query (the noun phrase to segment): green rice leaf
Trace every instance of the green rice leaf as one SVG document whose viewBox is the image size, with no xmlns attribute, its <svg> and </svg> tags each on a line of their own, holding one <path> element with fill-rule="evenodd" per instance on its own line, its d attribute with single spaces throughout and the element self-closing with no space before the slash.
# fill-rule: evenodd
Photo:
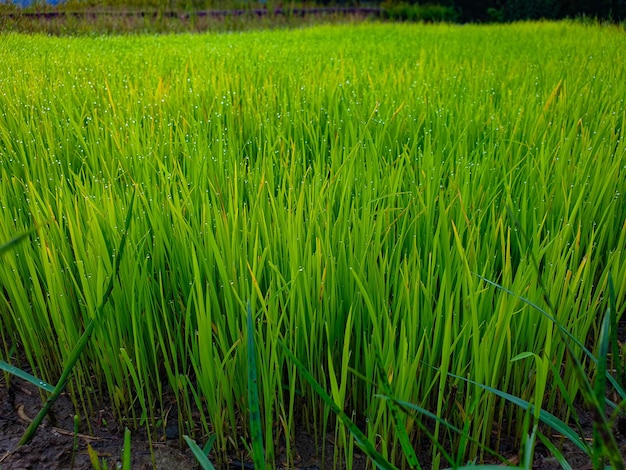
<svg viewBox="0 0 626 470">
<path fill-rule="evenodd" d="M 533 466 L 533 459 L 535 443 L 535 439 L 537 432 L 538 427 L 535 423 L 532 433 L 526 437 L 524 444 L 524 448 L 522 468 L 526 470 L 532 470 Z"/>
<path fill-rule="evenodd" d="M 93 449 L 91 445 L 88 442 L 88 453 L 90 460 L 92 466 L 94 470 L 102 470 L 102 466 L 99 459 L 99 455 L 97 451 Z"/>
<path fill-rule="evenodd" d="M 215 470 L 215 468 L 209 459 L 207 454 L 203 449 L 199 447 L 197 443 L 187 435 L 182 436 L 191 450 L 194 456 L 203 470 Z"/>
<path fill-rule="evenodd" d="M 564 422 L 555 416 L 541 408 L 539 418 L 543 423 L 549 426 L 556 431 L 566 437 L 581 450 L 591 456 L 591 449 L 579 435 Z M 534 406 L 526 400 L 469 379 L 449 373 L 448 375 L 475 385 L 512 403 L 527 411 L 531 412 L 534 410 Z"/>
<path fill-rule="evenodd" d="M 520 360 L 531 357 L 537 358 L 538 357 L 535 353 L 529 352 L 528 351 L 519 354 L 510 359 L 510 362 L 514 362 Z"/>
<path fill-rule="evenodd" d="M 571 466 L 567 461 L 563 455 L 549 439 L 541 433 L 539 432 L 537 436 L 544 446 L 549 450 L 552 455 L 557 461 L 563 470 L 573 470 Z"/>
<path fill-rule="evenodd" d="M 393 399 L 395 398 L 377 394 L 376 396 L 383 399 L 392 401 L 402 408 L 407 412 L 407 410 L 413 410 L 425 416 L 430 418 L 439 423 L 448 429 L 466 438 L 491 455 L 503 461 L 503 463 L 506 462 L 506 459 L 488 447 L 482 444 L 475 438 L 471 436 L 466 432 L 455 426 L 450 423 L 436 414 L 418 405 L 404 401 Z M 454 463 L 454 460 L 438 441 L 434 440 L 434 436 L 430 433 L 426 427 L 421 425 L 418 420 L 418 424 L 430 439 L 433 440 L 435 445 L 449 463 Z"/>
<path fill-rule="evenodd" d="M 131 470 L 131 431 L 127 428 L 125 428 L 124 437 L 124 443 L 122 453 L 122 470 Z"/>
<path fill-rule="evenodd" d="M 50 393 L 54 391 L 54 387 L 40 379 L 18 368 L 3 361 L 0 361 L 0 369 L 4 370 L 9 373 L 18 377 Z"/>
<path fill-rule="evenodd" d="M 404 455 L 410 468 L 421 468 L 419 461 L 411 443 L 407 432 L 405 423 L 400 418 L 398 408 L 394 400 L 386 400 L 387 404 L 391 413 L 394 424 L 394 427 L 399 438 Z M 377 362 L 377 369 L 379 377 L 379 383 L 385 395 L 392 396 L 390 385 L 384 371 L 382 360 L 378 351 L 376 356 Z"/>
<path fill-rule="evenodd" d="M 566 336 L 577 346 L 595 363 L 597 363 L 597 358 L 575 337 L 566 329 L 562 327 L 556 319 L 537 304 L 525 297 L 516 293 L 496 282 L 490 280 L 479 274 L 475 273 L 478 278 L 504 292 L 517 298 L 537 311 L 554 323 L 562 334 Z"/>
<path fill-rule="evenodd" d="M 20 243 L 37 230 L 37 227 L 31 229 L 16 236 L 10 240 L 1 245 L 0 246 L 0 255 L 1 255 L 10 250 Z"/>
<path fill-rule="evenodd" d="M 594 468 L 599 468 L 604 456 L 608 459 L 615 470 L 624 470 L 624 460 L 621 454 L 611 427 L 606 419 L 604 407 L 605 399 L 600 402 L 585 373 L 581 364 L 572 352 L 570 345 L 566 342 L 566 349 L 574 364 L 573 370 L 576 375 L 581 386 L 580 391 L 592 416 L 594 431 L 594 440 L 593 451 L 587 454 L 592 457 Z"/>
<path fill-rule="evenodd" d="M 615 289 L 612 275 L 609 271 L 608 278 L 609 310 L 610 314 L 610 337 L 611 353 L 613 368 L 615 371 L 616 380 L 622 388 L 626 388 L 626 376 L 624 373 L 624 368 L 621 360 L 620 359 L 619 344 L 617 336 L 617 313 Z M 626 398 L 626 395 L 622 395 L 621 398 Z"/>
<path fill-rule="evenodd" d="M 357 426 L 338 405 L 334 402 L 330 396 L 315 379 L 306 368 L 284 344 L 281 339 L 277 342 L 282 348 L 300 373 L 326 405 L 348 429 L 353 436 L 357 444 L 361 449 L 379 468 L 387 470 L 397 470 L 395 466 L 385 459 L 384 456 L 377 451 L 374 446 Z"/>
<path fill-rule="evenodd" d="M 508 294 L 520 299 L 522 301 L 543 315 L 555 324 L 562 335 L 570 340 L 585 353 L 585 354 L 594 364 L 598 365 L 598 358 L 575 337 L 566 329 L 560 325 L 558 321 L 551 315 L 535 303 L 525 297 L 518 294 L 508 289 L 503 286 L 480 275 L 475 273 L 475 275 L 485 282 Z M 606 378 L 616 389 L 620 396 L 626 397 L 626 391 L 610 373 L 605 372 Z M 611 407 L 615 408 L 615 404 L 608 401 L 607 402 Z"/>
<path fill-rule="evenodd" d="M 202 449 L 203 453 L 207 456 L 209 455 L 212 449 L 212 447 L 216 440 L 217 436 L 213 433 L 208 439 Z"/>
<path fill-rule="evenodd" d="M 610 332 L 611 312 L 608 308 L 603 320 L 600 332 L 600 340 L 597 370 L 594 386 L 595 395 L 598 403 L 604 403 L 606 395 L 606 378 L 607 368 L 610 337 Z"/>
<path fill-rule="evenodd" d="M 120 241 L 118 249 L 118 255 L 114 263 L 114 270 L 109 279 L 109 282 L 94 316 L 87 325 L 83 333 L 74 347 L 67 360 L 60 377 L 56 385 L 40 411 L 29 425 L 17 445 L 20 446 L 26 444 L 32 439 L 42 421 L 58 398 L 65 389 L 76 364 L 80 358 L 90 339 L 97 324 L 102 321 L 101 314 L 109 300 L 113 290 L 115 278 L 117 277 L 132 216 L 135 192 L 133 192 L 129 205 L 126 217 L 125 228 Z"/>
<path fill-rule="evenodd" d="M 254 327 L 250 302 L 247 303 L 247 343 L 248 361 L 247 365 L 248 373 L 248 402 L 250 418 L 250 430 L 252 442 L 253 460 L 256 469 L 262 469 L 266 468 L 264 446 L 260 413 L 257 368 L 255 347 L 254 340 Z"/>
</svg>

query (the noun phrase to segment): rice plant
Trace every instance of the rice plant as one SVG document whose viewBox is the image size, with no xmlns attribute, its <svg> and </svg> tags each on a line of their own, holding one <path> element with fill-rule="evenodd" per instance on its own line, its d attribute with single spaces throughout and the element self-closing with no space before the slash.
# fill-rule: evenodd
<svg viewBox="0 0 626 470">
<path fill-rule="evenodd" d="M 567 400 L 580 395 L 580 382 L 570 363 L 589 360 L 579 348 L 569 355 L 554 323 L 515 296 L 499 295 L 486 278 L 536 303 L 543 298 L 533 258 L 554 304 L 558 323 L 589 349 L 598 349 L 607 302 L 608 272 L 614 276 L 616 305 L 625 305 L 626 290 L 625 37 L 622 27 L 550 22 L 487 26 L 399 25 L 320 26 L 298 30 L 205 35 L 61 38 L 3 33 L 0 44 L 0 242 L 37 226 L 27 240 L 3 250 L 0 271 L 1 360 L 54 384 L 105 293 L 133 193 L 137 194 L 116 285 L 68 386 L 79 416 L 89 416 L 100 396 L 108 395 L 118 419 L 130 429 L 143 426 L 158 434 L 157 423 L 166 422 L 164 397 L 175 397 L 180 432 L 202 442 L 215 435 L 210 459 L 219 464 L 232 456 L 250 462 L 253 437 L 262 435 L 266 465 L 275 462 L 278 442 L 293 456 L 296 425 L 309 425 L 322 453 L 326 433 L 336 436 L 334 462 L 351 465 L 355 441 L 295 364 L 301 364 L 387 462 L 402 466 L 407 443 L 431 446 L 432 466 L 437 467 L 450 449 L 458 462 L 477 461 L 506 434 L 527 435 L 532 431 L 510 426 L 524 421 L 524 413 L 477 384 L 521 398 L 567 422 Z M 387 401 L 376 397 L 382 375 L 388 395 L 426 410 L 474 438 L 465 440 L 436 423 L 430 428 L 415 417 L 405 421 L 405 432 L 396 432 L 398 421 Z M 251 338 L 255 341 L 261 434 L 250 428 L 247 369 Z M 247 320 L 247 301 L 253 313 L 252 332 Z"/>
</svg>

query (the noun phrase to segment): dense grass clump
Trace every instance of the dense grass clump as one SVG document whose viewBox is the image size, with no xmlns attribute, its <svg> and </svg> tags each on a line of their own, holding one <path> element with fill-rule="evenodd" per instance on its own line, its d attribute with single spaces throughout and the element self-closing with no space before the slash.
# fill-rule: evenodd
<svg viewBox="0 0 626 470">
<path fill-rule="evenodd" d="M 215 458 L 222 459 L 247 439 L 247 301 L 254 313 L 259 392 L 266 458 L 271 462 L 281 437 L 290 451 L 297 423 L 312 423 L 321 443 L 325 432 L 334 432 L 342 458 L 351 459 L 354 444 L 300 375 L 280 344 L 285 344 L 388 459 L 400 462 L 400 445 L 386 404 L 375 396 L 381 376 L 395 398 L 429 409 L 486 445 L 495 445 L 510 423 L 523 421 L 514 409 L 482 388 L 448 376 L 448 372 L 520 396 L 565 418 L 549 364 L 555 365 L 571 397 L 577 395 L 578 384 L 554 325 L 518 299 L 491 288 L 484 276 L 538 303 L 543 298 L 532 259 L 536 258 L 562 325 L 593 349 L 606 305 L 607 273 L 614 275 L 617 306 L 626 301 L 626 145 L 625 139 L 626 38 L 622 29 L 570 23 L 531 23 L 502 26 L 363 25 L 224 35 L 60 38 L 6 34 L 0 40 L 0 242 L 38 225 L 37 235 L 3 256 L 0 266 L 0 310 L 3 359 L 25 357 L 35 374 L 54 384 L 66 359 L 96 309 L 114 267 L 109 255 L 119 244 L 132 194 L 137 194 L 116 286 L 71 384 L 76 407 L 89 415 L 96 399 L 108 394 L 119 418 L 130 425 L 154 425 L 177 419 L 184 433 L 216 436 Z M 467 459 L 476 457 L 481 448 L 432 425 L 433 436 Z M 176 397 L 178 416 L 167 415 L 170 393 Z M 406 424 L 412 443 L 421 437 L 412 421 Z M 511 359 L 525 352 L 535 353 L 512 363 Z"/>
</svg>

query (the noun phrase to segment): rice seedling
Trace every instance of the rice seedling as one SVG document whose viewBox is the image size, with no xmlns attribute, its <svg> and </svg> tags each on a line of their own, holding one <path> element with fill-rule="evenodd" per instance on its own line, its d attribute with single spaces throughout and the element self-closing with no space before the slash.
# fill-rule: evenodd
<svg viewBox="0 0 626 470">
<path fill-rule="evenodd" d="M 55 387 L 51 391 L 46 383 L 31 376 L 23 371 L 18 371 L 18 374 L 32 383 L 45 390 L 50 391 L 50 394 L 41 410 L 31 422 L 17 445 L 23 445 L 28 443 L 32 438 L 45 417 L 51 409 L 53 404 L 64 391 L 67 386 L 70 376 L 73 372 L 76 364 L 80 358 L 92 335 L 98 323 L 102 322 L 101 312 L 108 301 L 112 292 L 117 274 L 120 262 L 126 243 L 126 234 L 129 228 L 131 219 L 134 195 L 130 203 L 126 219 L 124 233 L 121 238 L 117 251 L 117 258 L 113 263 L 114 267 L 107 288 L 97 309 L 94 316 L 87 325 L 83 333 L 68 358 L 61 375 Z"/>
<path fill-rule="evenodd" d="M 80 419 L 78 415 L 74 415 L 73 441 L 71 461 L 70 468 L 74 468 L 76 454 L 78 453 L 79 449 L 78 438 L 79 440 Z"/>
<path fill-rule="evenodd" d="M 122 470 L 131 470 L 131 433 L 129 429 L 125 427 L 124 438 L 124 446 L 122 452 Z"/>
<path fill-rule="evenodd" d="M 209 459 L 208 456 L 210 452 L 214 439 L 209 440 L 206 445 L 202 448 L 193 440 L 189 436 L 185 435 L 184 439 L 192 451 L 194 456 L 200 465 L 204 470 L 212 470 L 215 468 Z"/>
<path fill-rule="evenodd" d="M 609 296 L 608 272 L 613 273 L 615 306 L 626 305 L 626 237 L 624 109 L 623 29 L 590 24 L 545 22 L 487 26 L 405 25 L 322 26 L 299 30 L 217 35 L 59 38 L 5 33 L 0 44 L 0 240 L 9 240 L 39 223 L 39 229 L 3 251 L 0 267 L 0 321 L 2 325 L 2 361 L 52 384 L 67 364 L 76 359 L 68 391 L 80 416 L 90 416 L 99 397 L 109 396 L 115 415 L 127 428 L 148 427 L 151 438 L 170 420 L 196 442 L 215 435 L 212 456 L 217 466 L 229 459 L 253 461 L 261 434 L 265 464 L 274 464 L 279 441 L 293 457 L 297 426 L 308 426 L 321 453 L 326 434 L 335 436 L 334 463 L 352 463 L 356 444 L 347 422 L 352 422 L 384 460 L 398 467 L 410 462 L 407 443 L 429 447 L 433 466 L 479 461 L 505 437 L 542 439 L 533 429 L 543 409 L 570 426 L 571 404 L 586 388 L 572 365 L 596 366 L 581 344 L 597 358 Z M 248 369 L 251 339 L 255 347 L 260 432 L 251 430 Z M 418 415 L 400 418 L 380 392 L 402 403 L 412 403 L 440 419 L 426 422 Z M 543 297 L 537 270 L 554 305 L 553 319 L 530 311 Z M 102 318 L 79 358 L 71 355 L 88 324 Z M 492 388 L 532 404 L 532 410 L 513 407 Z M 325 392 L 348 419 L 335 417 L 319 392 Z M 619 371 L 622 351 L 612 351 L 606 367 Z M 113 271 L 116 287 L 96 317 Z M 499 295 L 486 278 L 520 296 Z M 127 244 L 123 259 L 117 245 L 123 233 Z M 124 217 L 136 192 L 129 228 Z M 167 414 L 166 397 L 178 413 Z M 620 325 L 623 309 L 610 321 Z M 248 326 L 247 301 L 254 316 Z"/>
</svg>

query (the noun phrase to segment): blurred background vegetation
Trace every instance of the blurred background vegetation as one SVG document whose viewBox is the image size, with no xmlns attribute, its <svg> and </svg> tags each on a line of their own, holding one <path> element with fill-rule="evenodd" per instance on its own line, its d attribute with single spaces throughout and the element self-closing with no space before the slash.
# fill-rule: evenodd
<svg viewBox="0 0 626 470">
<path fill-rule="evenodd" d="M 12 14 L 31 14 L 57 12 L 63 13 L 99 10 L 130 11 L 195 12 L 217 10 L 239 10 L 298 11 L 323 7 L 330 8 L 365 9 L 368 14 L 396 20 L 435 22 L 436 21 L 459 22 L 501 22 L 525 20 L 574 18 L 584 17 L 604 20 L 623 21 L 626 15 L 626 0 L 424 0 L 275 0 L 64 0 L 0 0 L 0 12 Z"/>
</svg>

